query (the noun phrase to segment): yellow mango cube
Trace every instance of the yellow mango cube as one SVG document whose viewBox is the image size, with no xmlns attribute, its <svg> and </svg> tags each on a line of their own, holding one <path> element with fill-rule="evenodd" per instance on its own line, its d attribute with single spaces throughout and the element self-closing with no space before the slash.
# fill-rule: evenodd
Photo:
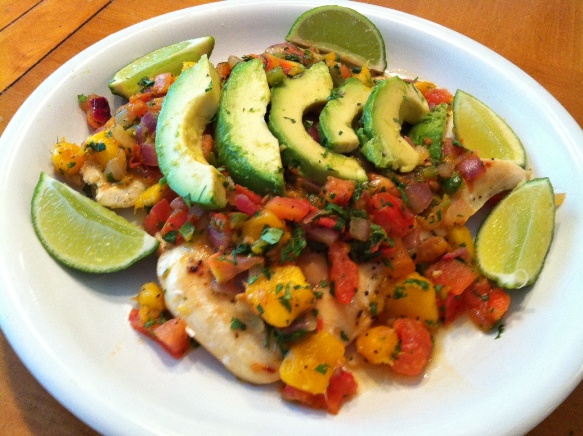
<svg viewBox="0 0 583 436">
<path fill-rule="evenodd" d="M 263 318 L 268 324 L 280 328 L 289 326 L 299 315 L 314 305 L 316 299 L 311 287 L 305 278 L 300 268 L 294 265 L 286 265 L 273 268 L 268 275 L 262 274 L 253 278 L 246 286 L 244 298 L 257 314 Z"/>
<path fill-rule="evenodd" d="M 120 147 L 116 140 L 112 137 L 112 132 L 109 130 L 103 130 L 87 138 L 84 144 L 84 150 L 89 155 L 100 165 L 101 169 L 104 169 L 109 161 L 117 157 L 120 150 Z"/>
<path fill-rule="evenodd" d="M 305 338 L 300 342 L 293 345 L 284 358 L 279 370 L 280 376 L 283 382 L 298 389 L 315 394 L 321 394 L 326 392 L 331 377 L 336 369 L 344 363 L 345 346 L 340 339 L 329 333 L 321 331 Z"/>
<path fill-rule="evenodd" d="M 86 155 L 81 147 L 73 143 L 69 143 L 63 139 L 56 144 L 51 157 L 54 166 L 57 172 L 64 175 L 73 175 L 78 174 L 86 159 Z"/>
<path fill-rule="evenodd" d="M 169 191 L 169 185 L 165 184 L 156 183 L 145 190 L 138 196 L 135 202 L 134 207 L 136 209 L 153 206 L 154 205 L 163 198 L 163 196 Z"/>
<path fill-rule="evenodd" d="M 380 325 L 368 329 L 359 336 L 356 341 L 357 352 L 362 355 L 368 362 L 375 364 L 391 364 L 393 361 L 398 351 L 399 338 L 395 330 L 388 326 Z"/>
<path fill-rule="evenodd" d="M 434 327 L 438 325 L 439 318 L 436 294 L 435 289 L 431 281 L 416 272 L 413 272 L 392 286 L 387 296 L 384 315 L 388 318 L 393 318 L 406 317 L 419 320 L 423 322 L 430 327 Z"/>
<path fill-rule="evenodd" d="M 451 244 L 453 248 L 457 248 L 466 247 L 472 259 L 474 258 L 475 252 L 474 240 L 470 231 L 468 227 L 464 225 L 455 225 L 449 229 L 447 236 L 447 241 Z"/>
</svg>

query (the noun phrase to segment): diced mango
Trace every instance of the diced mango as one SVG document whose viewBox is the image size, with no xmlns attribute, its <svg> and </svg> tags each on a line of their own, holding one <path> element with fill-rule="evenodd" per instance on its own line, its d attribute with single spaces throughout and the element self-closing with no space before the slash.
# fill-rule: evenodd
<svg viewBox="0 0 583 436">
<path fill-rule="evenodd" d="M 276 327 L 287 327 L 302 313 L 314 305 L 316 299 L 310 285 L 306 280 L 300 268 L 294 265 L 285 265 L 272 268 L 268 275 L 262 274 L 256 277 L 247 284 L 244 297 L 256 313 L 262 317 L 269 324 Z"/>
<path fill-rule="evenodd" d="M 358 353 L 362 355 L 368 362 L 375 364 L 391 364 L 398 353 L 399 338 L 395 330 L 388 326 L 380 325 L 368 329 L 357 337 L 356 345 Z"/>
<path fill-rule="evenodd" d="M 139 317 L 145 323 L 157 319 L 166 308 L 164 296 L 164 292 L 156 282 L 148 282 L 141 287 L 137 297 Z"/>
<path fill-rule="evenodd" d="M 136 200 L 134 205 L 135 209 L 138 209 L 152 206 L 162 199 L 164 195 L 169 191 L 169 185 L 165 184 L 156 183 L 148 188 L 139 195 Z"/>
<path fill-rule="evenodd" d="M 101 169 L 104 169 L 109 161 L 117 157 L 121 147 L 119 145 L 112 136 L 112 132 L 109 130 L 103 130 L 87 138 L 84 144 L 84 150 L 89 155 L 100 165 Z"/>
<path fill-rule="evenodd" d="M 74 175 L 78 174 L 86 159 L 86 155 L 81 147 L 73 143 L 69 143 L 63 139 L 56 144 L 52 154 L 52 162 L 57 172 L 64 175 Z"/>
<path fill-rule="evenodd" d="M 365 85 L 369 87 L 372 87 L 374 83 L 373 82 L 372 76 L 369 69 L 365 66 L 363 66 L 360 71 L 359 73 L 353 73 L 353 77 L 357 78 L 358 79 Z"/>
<path fill-rule="evenodd" d="M 396 283 L 389 292 L 386 300 L 385 311 L 384 315 L 388 318 L 394 318 L 405 317 L 419 320 L 425 323 L 429 327 L 434 327 L 438 325 L 438 309 L 435 289 L 431 281 L 414 271 Z"/>
<path fill-rule="evenodd" d="M 457 248 L 466 247 L 471 258 L 473 259 L 475 254 L 475 250 L 474 241 L 471 233 L 468 227 L 464 225 L 455 225 L 450 228 L 448 232 L 447 239 L 453 248 Z"/>
<path fill-rule="evenodd" d="M 344 363 L 345 346 L 340 339 L 329 333 L 321 331 L 307 337 L 300 342 L 294 344 L 284 358 L 279 370 L 280 376 L 283 382 L 298 389 L 315 394 L 321 394 L 326 392 L 331 377 L 336 369 Z"/>
</svg>

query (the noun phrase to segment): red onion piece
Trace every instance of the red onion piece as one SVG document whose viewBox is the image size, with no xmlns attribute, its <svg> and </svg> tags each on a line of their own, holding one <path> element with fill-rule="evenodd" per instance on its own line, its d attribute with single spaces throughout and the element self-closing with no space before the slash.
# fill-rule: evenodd
<svg viewBox="0 0 583 436">
<path fill-rule="evenodd" d="M 316 241 L 321 242 L 329 246 L 336 241 L 339 237 L 339 233 L 332 229 L 324 227 L 314 226 L 305 226 L 304 230 L 309 238 Z"/>
<path fill-rule="evenodd" d="M 433 199 L 433 193 L 431 189 L 427 183 L 415 182 L 405 187 L 405 191 L 408 201 L 408 205 L 411 210 L 414 214 L 418 214 L 427 208 L 431 203 Z"/>
<path fill-rule="evenodd" d="M 158 160 L 154 143 L 143 143 L 140 145 L 141 151 L 141 155 L 142 163 L 147 166 L 156 167 L 158 166 Z"/>
<path fill-rule="evenodd" d="M 473 180 L 482 174 L 486 171 L 485 167 L 481 159 L 477 155 L 473 154 L 469 154 L 461 160 L 457 165 L 457 169 L 461 176 L 467 181 Z"/>
<path fill-rule="evenodd" d="M 89 102 L 89 106 L 91 113 L 92 118 L 101 125 L 105 124 L 111 116 L 110 106 L 108 100 L 104 97 L 99 96 L 91 98 Z"/>
</svg>

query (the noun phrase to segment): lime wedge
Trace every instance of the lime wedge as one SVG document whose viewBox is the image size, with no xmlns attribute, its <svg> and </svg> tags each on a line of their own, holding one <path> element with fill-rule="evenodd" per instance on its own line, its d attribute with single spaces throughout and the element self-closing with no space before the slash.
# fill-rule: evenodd
<svg viewBox="0 0 583 436">
<path fill-rule="evenodd" d="M 286 37 L 287 41 L 306 47 L 314 47 L 323 52 L 334 52 L 342 60 L 358 66 L 367 66 L 370 70 L 378 72 L 385 72 L 387 65 L 384 39 L 379 30 L 369 19 L 358 12 L 349 8 L 335 5 L 324 5 L 307 11 L 297 18 Z"/>
<path fill-rule="evenodd" d="M 479 229 L 476 239 L 476 256 L 479 267 L 485 276 L 493 280 L 500 286 L 510 289 L 517 289 L 534 283 L 542 270 L 554 233 L 555 219 L 555 201 L 553 188 L 548 178 L 539 178 L 525 182 L 517 187 L 496 206 Z"/>
<path fill-rule="evenodd" d="M 33 194 L 31 212 L 34 229 L 43 246 L 55 259 L 72 268 L 84 271 L 97 273 L 118 271 L 127 267 L 153 252 L 159 244 L 156 239 L 120 216 L 42 172 Z"/>
<path fill-rule="evenodd" d="M 197 62 L 203 54 L 210 55 L 214 47 L 215 39 L 210 36 L 206 36 L 177 43 L 158 49 L 139 58 L 124 67 L 115 74 L 109 83 L 109 87 L 112 93 L 118 95 L 128 98 L 140 91 L 142 87 L 139 83 L 145 78 L 152 81 L 157 74 L 169 72 L 177 76 L 182 70 L 184 62 Z"/>
<path fill-rule="evenodd" d="M 453 105 L 453 112 L 454 132 L 458 140 L 467 148 L 477 152 L 480 157 L 485 159 L 490 158 L 510 160 L 524 168 L 527 162 L 526 152 L 519 138 L 505 121 L 489 107 L 475 97 L 459 89 L 454 96 Z"/>
</svg>

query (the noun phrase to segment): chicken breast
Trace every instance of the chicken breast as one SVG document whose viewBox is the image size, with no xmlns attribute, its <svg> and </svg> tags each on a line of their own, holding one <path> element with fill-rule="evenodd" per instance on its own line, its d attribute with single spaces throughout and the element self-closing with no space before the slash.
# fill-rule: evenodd
<svg viewBox="0 0 583 436">
<path fill-rule="evenodd" d="M 380 312 L 384 303 L 384 298 L 381 285 L 385 277 L 384 271 L 386 267 L 379 261 L 359 265 L 359 286 L 353 300 L 350 304 L 341 304 L 329 291 L 329 287 L 321 287 L 322 295 L 317 301 L 315 306 L 322 321 L 322 329 L 340 338 L 347 343 L 353 340 L 370 326 L 375 312 Z M 327 270 L 327 264 L 326 255 L 318 253 L 311 253 L 310 258 L 311 263 L 318 266 L 320 270 Z"/>
<path fill-rule="evenodd" d="M 498 159 L 483 159 L 484 164 L 486 171 L 470 183 L 463 183 L 459 189 L 452 197 L 452 202 L 445 214 L 444 218 L 446 225 L 463 224 L 473 215 L 481 209 L 488 200 L 497 194 L 512 189 L 530 177 L 530 172 L 511 161 Z"/>
<path fill-rule="evenodd" d="M 266 333 L 263 322 L 254 314 L 246 303 L 238 301 L 233 294 L 217 292 L 212 285 L 213 277 L 205 261 L 212 253 L 211 248 L 202 242 L 178 246 L 162 253 L 159 259 L 157 268 L 158 278 L 165 292 L 166 305 L 175 316 L 185 320 L 194 339 L 213 355 L 233 374 L 240 379 L 255 384 L 267 384 L 279 380 L 279 368 L 282 356 L 274 341 L 272 347 L 266 347 Z M 245 329 L 231 327 L 234 319 L 245 324 Z"/>
<path fill-rule="evenodd" d="M 126 181 L 111 183 L 96 162 L 87 161 L 81 170 L 82 177 L 84 182 L 95 187 L 95 200 L 100 204 L 106 207 L 113 208 L 124 208 L 133 207 L 138 196 L 147 189 L 149 185 L 143 180 L 137 177 L 131 178 Z"/>
</svg>

